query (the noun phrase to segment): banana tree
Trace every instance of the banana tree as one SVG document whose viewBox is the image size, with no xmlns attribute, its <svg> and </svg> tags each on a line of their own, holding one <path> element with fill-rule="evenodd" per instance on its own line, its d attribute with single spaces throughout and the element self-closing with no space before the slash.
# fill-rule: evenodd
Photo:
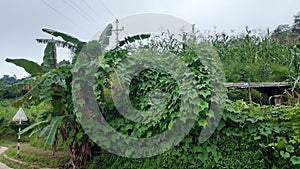
<svg viewBox="0 0 300 169">
<path fill-rule="evenodd" d="M 73 113 L 71 98 L 71 91 L 72 73 L 71 75 L 72 64 L 65 64 L 59 65 L 57 62 L 57 55 L 56 46 L 69 48 L 76 56 L 86 43 L 67 34 L 48 29 L 41 29 L 45 32 L 55 37 L 60 37 L 64 40 L 62 41 L 51 38 L 52 39 L 36 39 L 40 43 L 45 43 L 46 47 L 44 51 L 43 62 L 41 65 L 33 61 L 22 59 L 6 59 L 7 62 L 15 64 L 17 66 L 24 68 L 24 70 L 30 74 L 33 79 L 35 79 L 32 89 L 24 96 L 15 102 L 14 106 L 19 106 L 24 104 L 35 105 L 40 103 L 43 101 L 50 101 L 53 107 L 53 111 L 48 113 L 48 118 L 34 124 L 21 131 L 21 134 L 32 131 L 31 135 L 35 133 L 40 137 L 45 137 L 44 147 L 52 146 L 53 154 L 56 150 L 56 146 L 59 137 L 59 133 L 65 143 L 68 143 L 71 158 L 70 161 L 74 168 L 82 164 L 90 155 L 88 137 L 84 135 L 82 130 L 77 122 Z M 84 152 L 80 151 L 80 142 L 86 143 L 81 145 L 85 147 Z M 83 160 L 78 163 L 78 159 L 83 159 Z M 81 138 L 77 136 L 81 134 Z"/>
<path fill-rule="evenodd" d="M 22 134 L 31 131 L 39 136 L 45 136 L 45 146 L 52 146 L 54 153 L 56 150 L 57 141 L 60 135 L 63 141 L 68 145 L 71 158 L 69 163 L 75 168 L 82 167 L 87 160 L 91 157 L 91 143 L 88 136 L 84 132 L 80 124 L 76 121 L 76 117 L 72 101 L 72 75 L 71 70 L 77 61 L 77 57 L 83 52 L 87 52 L 86 58 L 92 53 L 94 54 L 91 55 L 99 55 L 99 53 L 93 53 L 99 51 L 99 46 L 101 50 L 108 46 L 109 42 L 109 37 L 112 33 L 112 26 L 110 23 L 100 36 L 98 40 L 86 43 L 74 37 L 63 33 L 48 29 L 43 29 L 43 31 L 55 37 L 59 37 L 63 39 L 63 41 L 54 39 L 37 39 L 38 42 L 47 44 L 44 52 L 43 63 L 40 65 L 31 61 L 23 59 L 7 59 L 6 61 L 22 67 L 36 79 L 36 82 L 33 88 L 23 97 L 15 103 L 15 107 L 25 103 L 38 104 L 49 98 L 53 106 L 53 110 L 49 115 L 48 119 L 35 123 L 21 131 Z M 71 64 L 57 64 L 56 46 L 69 48 L 74 54 Z M 119 47 L 137 40 L 149 38 L 150 35 L 136 35 L 138 36 L 128 37 L 121 41 Z"/>
<path fill-rule="evenodd" d="M 66 95 L 65 89 L 67 88 L 66 83 L 67 78 L 70 78 L 70 73 L 71 65 L 62 65 L 58 67 L 57 60 L 57 55 L 56 46 L 65 47 L 69 48 L 74 52 L 79 52 L 85 43 L 69 35 L 63 33 L 48 29 L 43 29 L 41 30 L 49 34 L 57 37 L 61 37 L 64 41 L 60 41 L 55 39 L 36 39 L 40 43 L 46 43 L 46 47 L 44 51 L 43 62 L 41 65 L 32 61 L 24 59 L 6 59 L 6 61 L 12 63 L 25 69 L 35 80 L 33 87 L 26 95 L 19 100 L 14 103 L 15 106 L 19 106 L 25 103 L 34 104 L 38 104 L 48 98 L 51 98 L 51 102 L 53 107 L 53 111 L 50 115 L 54 120 L 56 116 L 64 114 L 64 106 L 62 97 Z M 53 136 L 48 135 L 49 140 L 53 141 L 46 141 L 51 147 L 54 143 Z M 56 131 L 57 127 L 52 127 L 53 130 Z M 59 118 L 61 122 L 64 118 Z M 60 124 L 58 123 L 49 123 L 52 124 Z M 54 132 L 49 132 L 50 134 Z"/>
</svg>

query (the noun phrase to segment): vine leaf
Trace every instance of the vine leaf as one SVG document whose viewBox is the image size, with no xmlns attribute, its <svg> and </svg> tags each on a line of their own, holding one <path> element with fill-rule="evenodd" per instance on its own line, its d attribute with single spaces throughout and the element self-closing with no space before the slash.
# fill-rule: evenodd
<svg viewBox="0 0 300 169">
<path fill-rule="evenodd" d="M 286 159 L 290 157 L 290 153 L 284 151 L 280 151 L 280 155 L 285 159 Z"/>
<path fill-rule="evenodd" d="M 295 165 L 299 165 L 300 163 L 300 157 L 294 156 L 291 157 L 291 162 Z"/>
<path fill-rule="evenodd" d="M 286 145 L 286 147 L 285 147 L 287 152 L 292 153 L 294 152 L 294 146 L 290 145 Z"/>
</svg>

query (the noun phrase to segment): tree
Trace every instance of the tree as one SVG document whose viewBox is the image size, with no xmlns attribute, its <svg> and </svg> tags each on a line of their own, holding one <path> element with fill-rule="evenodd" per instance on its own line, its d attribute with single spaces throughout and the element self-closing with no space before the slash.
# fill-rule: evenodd
<svg viewBox="0 0 300 169">
<path fill-rule="evenodd" d="M 294 16 L 294 22 L 292 28 L 292 32 L 298 35 L 299 37 L 300 33 L 300 12 L 299 12 L 295 15 Z"/>
<path fill-rule="evenodd" d="M 27 91 L 23 89 L 30 83 L 24 81 L 27 79 L 16 79 L 18 78 L 14 75 L 15 76 L 4 75 L 0 80 L 0 98 L 3 99 L 15 99 L 19 97 L 24 95 Z"/>
<path fill-rule="evenodd" d="M 287 24 L 281 24 L 283 25 L 278 25 L 278 26 L 273 32 L 273 34 L 278 35 L 276 34 L 290 33 L 291 33 L 291 27 Z"/>
<path fill-rule="evenodd" d="M 34 87 L 23 97 L 15 102 L 14 105 L 18 106 L 25 103 L 31 105 L 40 103 L 43 101 L 51 101 L 53 108 L 52 112 L 47 114 L 48 118 L 43 120 L 28 127 L 20 133 L 24 133 L 34 128 L 34 132 L 37 132 L 38 126 L 41 130 L 39 135 L 42 136 L 46 134 L 46 140 L 44 144 L 45 146 L 49 146 L 53 148 L 53 153 L 55 152 L 58 139 L 60 134 L 64 142 L 68 143 L 71 157 L 70 162 L 74 168 L 82 165 L 84 162 L 90 155 L 88 138 L 81 133 L 82 137 L 78 137 L 78 133 L 80 133 L 80 127 L 75 118 L 72 107 L 71 96 L 71 89 L 72 76 L 71 72 L 72 66 L 71 64 L 57 64 L 56 46 L 68 47 L 68 48 L 74 49 L 75 54 L 79 52 L 85 43 L 66 34 L 44 28 L 43 31 L 57 37 L 59 36 L 65 41 L 60 41 L 53 39 L 39 39 L 37 42 L 46 43 L 46 47 L 44 51 L 43 61 L 42 66 L 36 63 L 25 59 L 6 59 L 6 61 L 22 67 L 36 79 L 33 85 Z M 79 139 L 83 143 L 79 145 Z M 85 149 L 80 149 L 85 145 Z M 42 124 L 44 128 L 40 127 Z"/>
<path fill-rule="evenodd" d="M 14 75 L 15 76 L 4 75 L 0 80 L 2 82 L 12 83 L 16 83 L 18 80 L 16 76 Z"/>
<path fill-rule="evenodd" d="M 289 24 L 284 24 L 280 25 L 273 31 L 272 36 L 274 38 L 280 42 L 280 43 L 285 44 L 291 47 L 292 47 L 297 44 L 298 44 L 299 40 L 300 30 L 300 12 L 299 12 L 295 15 L 294 16 L 294 22 L 292 26 L 288 25 Z"/>
</svg>

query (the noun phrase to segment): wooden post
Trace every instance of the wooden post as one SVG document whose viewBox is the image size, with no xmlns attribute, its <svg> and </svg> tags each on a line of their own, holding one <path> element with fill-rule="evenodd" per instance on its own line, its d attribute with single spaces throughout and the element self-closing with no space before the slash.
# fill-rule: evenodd
<svg viewBox="0 0 300 169">
<path fill-rule="evenodd" d="M 249 85 L 248 88 L 248 93 L 249 103 L 252 104 L 252 100 L 251 89 Z"/>
<path fill-rule="evenodd" d="M 20 139 L 21 125 L 21 118 L 19 121 L 19 129 L 18 138 L 18 142 L 17 153 L 19 156 L 20 148 Z"/>
</svg>

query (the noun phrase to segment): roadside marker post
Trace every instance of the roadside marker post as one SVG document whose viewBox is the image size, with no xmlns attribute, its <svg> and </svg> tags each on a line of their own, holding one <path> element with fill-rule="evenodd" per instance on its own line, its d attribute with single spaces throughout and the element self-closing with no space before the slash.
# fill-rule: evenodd
<svg viewBox="0 0 300 169">
<path fill-rule="evenodd" d="M 19 126 L 18 139 L 18 147 L 17 154 L 19 154 L 20 148 L 20 139 L 21 125 L 22 121 L 26 121 L 28 120 L 22 108 L 19 108 L 19 109 L 15 115 L 12 120 L 15 121 L 19 122 Z"/>
</svg>

